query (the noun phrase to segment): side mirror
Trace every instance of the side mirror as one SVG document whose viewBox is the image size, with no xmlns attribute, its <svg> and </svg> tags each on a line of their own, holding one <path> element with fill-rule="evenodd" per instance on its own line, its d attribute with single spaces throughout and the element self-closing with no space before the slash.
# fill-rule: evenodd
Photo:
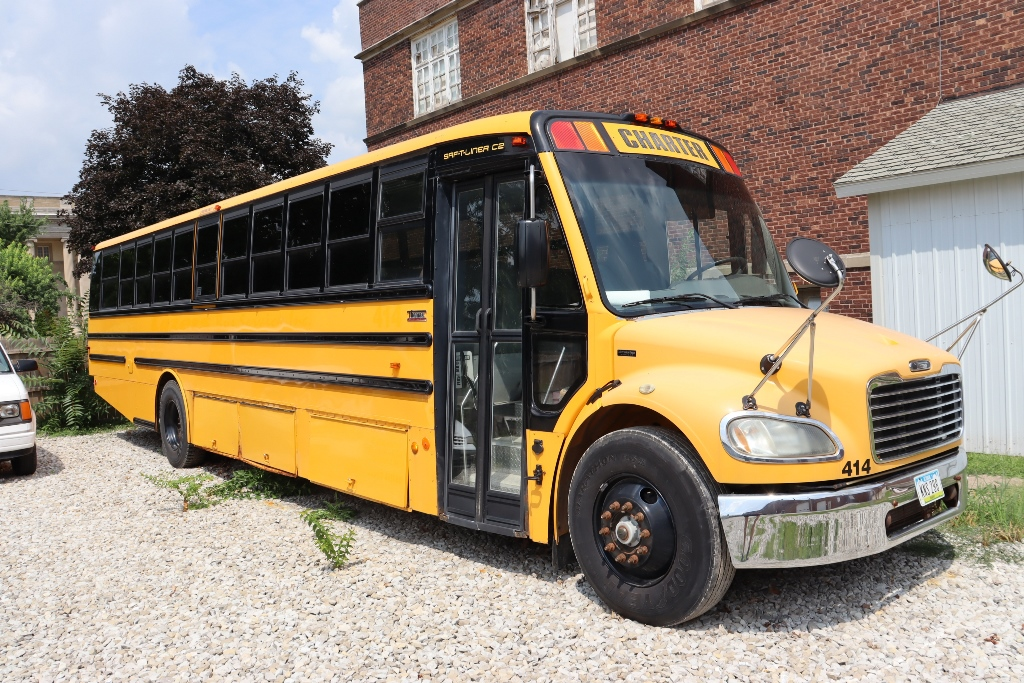
<svg viewBox="0 0 1024 683">
<path fill-rule="evenodd" d="M 790 265 L 797 274 L 810 283 L 820 287 L 837 287 L 845 277 L 845 265 L 837 253 L 824 244 L 816 240 L 805 238 L 795 238 L 788 243 L 786 250 L 786 256 Z"/>
<path fill-rule="evenodd" d="M 38 371 L 38 364 L 36 360 L 30 359 L 20 359 L 13 362 L 14 370 L 19 373 L 37 371 Z"/>
<path fill-rule="evenodd" d="M 1007 264 L 1003 261 L 997 251 L 989 245 L 985 243 L 983 251 L 983 260 L 986 270 L 992 275 L 1002 280 L 1011 281 L 1012 276 Z"/>
<path fill-rule="evenodd" d="M 533 288 L 545 285 L 547 281 L 550 261 L 549 245 L 546 221 L 542 220 L 522 220 L 518 222 L 517 239 L 517 251 L 518 283 L 521 288 Z"/>
</svg>

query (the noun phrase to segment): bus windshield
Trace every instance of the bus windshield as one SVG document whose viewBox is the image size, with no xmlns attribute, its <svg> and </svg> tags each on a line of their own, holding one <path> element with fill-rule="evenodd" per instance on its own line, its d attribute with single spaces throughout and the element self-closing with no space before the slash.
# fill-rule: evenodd
<svg viewBox="0 0 1024 683">
<path fill-rule="evenodd" d="M 557 158 L 583 232 L 604 299 L 616 314 L 634 316 L 682 309 L 743 306 L 800 306 L 781 258 L 753 200 L 738 177 L 690 163 L 593 154 L 561 153 Z"/>
</svg>

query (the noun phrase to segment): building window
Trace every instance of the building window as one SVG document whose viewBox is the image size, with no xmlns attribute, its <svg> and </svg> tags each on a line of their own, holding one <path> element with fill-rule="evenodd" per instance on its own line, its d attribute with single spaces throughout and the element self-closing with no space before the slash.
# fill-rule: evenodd
<svg viewBox="0 0 1024 683">
<path fill-rule="evenodd" d="M 50 246 L 46 245 L 41 246 L 35 246 L 35 253 L 36 257 L 44 258 L 51 261 L 51 253 Z"/>
<path fill-rule="evenodd" d="M 443 107 L 461 99 L 461 84 L 459 46 L 457 21 L 454 20 L 445 25 L 420 36 L 412 39 L 412 63 L 414 96 L 416 117 Z"/>
<path fill-rule="evenodd" d="M 597 32 L 595 0 L 526 0 L 526 18 L 527 42 L 529 49 L 529 66 L 531 72 L 545 68 L 555 63 L 565 61 L 597 46 Z"/>
<path fill-rule="evenodd" d="M 714 5 L 719 4 L 726 0 L 694 0 L 694 12 L 697 12 Z"/>
</svg>

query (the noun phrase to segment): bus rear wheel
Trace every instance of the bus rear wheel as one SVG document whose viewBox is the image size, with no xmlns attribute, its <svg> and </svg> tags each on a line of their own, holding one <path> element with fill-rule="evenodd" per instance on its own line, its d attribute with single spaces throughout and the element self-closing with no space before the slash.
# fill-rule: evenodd
<svg viewBox="0 0 1024 683">
<path fill-rule="evenodd" d="M 569 524 L 573 547 L 584 574 L 596 593 L 612 610 L 628 618 L 651 625 L 667 626 L 695 619 L 718 603 L 726 592 L 735 574 L 718 516 L 718 486 L 703 467 L 692 447 L 676 433 L 654 427 L 623 429 L 601 437 L 587 450 L 572 477 L 569 494 Z"/>
<path fill-rule="evenodd" d="M 166 383 L 161 392 L 158 412 L 159 426 L 163 453 L 174 468 L 186 468 L 198 466 L 205 458 L 206 453 L 188 442 L 188 428 L 183 396 L 178 383 L 172 380 Z"/>
</svg>

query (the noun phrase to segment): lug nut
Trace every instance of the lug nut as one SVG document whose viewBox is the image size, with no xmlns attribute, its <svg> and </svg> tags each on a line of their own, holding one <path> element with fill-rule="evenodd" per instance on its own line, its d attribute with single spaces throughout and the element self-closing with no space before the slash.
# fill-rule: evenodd
<svg viewBox="0 0 1024 683">
<path fill-rule="evenodd" d="M 609 542 L 604 548 L 604 550 L 609 553 L 614 551 L 615 550 L 617 546 L 614 542 Z"/>
<path fill-rule="evenodd" d="M 638 555 L 645 555 L 649 552 L 649 548 L 646 546 L 641 545 L 637 549 L 637 551 L 636 551 Z"/>
<path fill-rule="evenodd" d="M 614 511 L 612 512 L 617 511 L 620 507 L 620 503 L 617 501 L 613 501 L 609 507 L 609 510 Z"/>
<path fill-rule="evenodd" d="M 633 516 L 633 519 L 637 522 L 642 522 L 645 518 L 645 517 L 643 512 L 638 512 L 637 514 Z"/>
<path fill-rule="evenodd" d="M 619 563 L 623 563 L 626 561 L 626 557 L 624 553 L 621 553 L 615 557 L 615 561 Z"/>
<path fill-rule="evenodd" d="M 624 512 L 628 513 L 633 507 L 632 503 L 627 501 L 625 504 L 623 504 L 621 508 L 622 512 Z"/>
<path fill-rule="evenodd" d="M 633 565 L 634 565 L 638 564 L 639 560 L 639 558 L 635 555 L 631 555 L 628 559 L 628 564 Z"/>
<path fill-rule="evenodd" d="M 603 527 L 599 530 L 599 534 L 605 536 L 610 535 L 611 531 L 609 527 Z"/>
<path fill-rule="evenodd" d="M 645 538 L 649 538 L 651 536 L 651 532 L 649 530 L 645 529 L 640 532 L 640 538 L 645 539 Z"/>
<path fill-rule="evenodd" d="M 601 519 L 607 521 L 611 519 L 612 515 L 612 513 L 608 511 L 604 511 L 601 516 Z"/>
</svg>

